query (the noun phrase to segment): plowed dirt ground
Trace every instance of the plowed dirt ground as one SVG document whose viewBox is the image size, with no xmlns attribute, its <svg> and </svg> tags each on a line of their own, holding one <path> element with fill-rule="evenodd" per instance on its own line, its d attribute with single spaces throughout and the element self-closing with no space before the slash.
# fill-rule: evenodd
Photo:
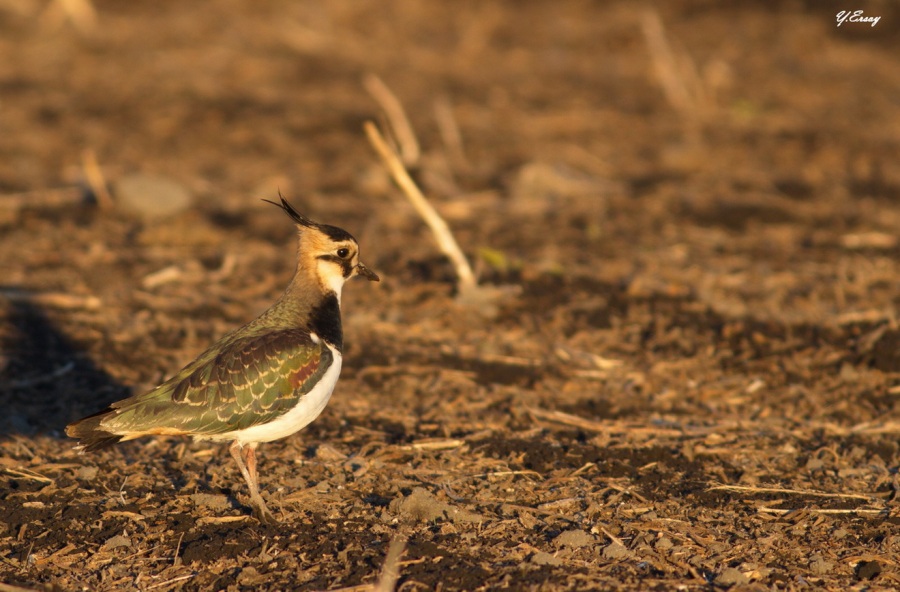
<svg viewBox="0 0 900 592">
<path fill-rule="evenodd" d="M 707 2 L 379 2 L 95 1 L 93 17 L 75 0 L 6 0 L 0 10 L 0 590 L 367 590 L 381 580 L 384 590 L 700 590 L 894 589 L 900 585 L 900 515 L 896 500 L 900 462 L 900 330 L 896 314 L 900 284 L 900 12 L 894 3 L 764 2 L 740 6 Z M 256 316 L 278 297 L 294 270 L 294 231 L 289 221 L 268 203 L 280 190 L 311 218 L 344 227 L 360 240 L 363 259 L 384 281 L 351 283 L 344 291 L 345 364 L 334 398 L 320 419 L 299 434 L 260 448 L 263 495 L 282 522 L 264 527 L 249 516 L 245 487 L 224 446 L 173 439 L 140 440 L 81 456 L 62 432 L 67 423 L 165 379 L 224 333 Z M 453 268 L 382 167 L 361 130 L 365 120 L 389 121 L 362 81 L 376 74 L 403 104 L 422 149 L 409 167 L 488 286 L 513 286 L 494 309 L 460 302 Z M 161 217 L 126 209 L 126 182 L 140 172 L 177 183 L 194 198 L 191 206 Z M 882 17 L 879 23 L 836 22 L 836 13 L 847 8 Z"/>
</svg>

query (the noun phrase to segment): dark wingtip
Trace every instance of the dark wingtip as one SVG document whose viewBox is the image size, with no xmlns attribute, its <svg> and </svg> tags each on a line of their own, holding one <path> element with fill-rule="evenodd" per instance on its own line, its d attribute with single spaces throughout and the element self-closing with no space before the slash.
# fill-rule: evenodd
<svg viewBox="0 0 900 592">
<path fill-rule="evenodd" d="M 123 436 L 119 435 L 113 435 L 109 434 L 103 435 L 97 434 L 90 438 L 81 440 L 76 447 L 80 452 L 93 452 L 113 445 L 122 440 Z"/>
<path fill-rule="evenodd" d="M 68 425 L 66 429 L 66 434 L 70 437 L 77 439 L 79 442 L 76 448 L 83 452 L 89 452 L 101 449 L 112 445 L 120 441 L 123 437 L 122 435 L 114 434 L 102 428 L 100 424 L 101 421 L 111 409 L 107 409 L 103 411 L 87 417 Z"/>
</svg>

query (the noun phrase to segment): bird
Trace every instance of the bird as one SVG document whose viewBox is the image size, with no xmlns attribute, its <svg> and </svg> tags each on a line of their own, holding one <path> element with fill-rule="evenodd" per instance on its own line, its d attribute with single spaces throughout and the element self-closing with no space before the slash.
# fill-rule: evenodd
<svg viewBox="0 0 900 592">
<path fill-rule="evenodd" d="M 197 440 L 232 442 L 229 449 L 249 490 L 253 513 L 261 523 L 271 524 L 277 522 L 259 492 L 256 451 L 259 444 L 291 436 L 315 420 L 327 405 L 340 374 L 342 363 L 343 337 L 341 318 L 341 295 L 344 282 L 356 275 L 376 282 L 381 278 L 359 260 L 359 244 L 349 232 L 334 226 L 317 223 L 298 213 L 280 193 L 280 203 L 264 200 L 282 209 L 296 224 L 298 231 L 297 268 L 286 290 L 274 304 L 254 320 L 224 336 L 177 373 L 153 390 L 112 403 L 108 408 L 67 425 L 66 434 L 78 440 L 77 448 L 81 453 L 99 450 L 119 442 L 146 436 L 190 436 Z"/>
</svg>

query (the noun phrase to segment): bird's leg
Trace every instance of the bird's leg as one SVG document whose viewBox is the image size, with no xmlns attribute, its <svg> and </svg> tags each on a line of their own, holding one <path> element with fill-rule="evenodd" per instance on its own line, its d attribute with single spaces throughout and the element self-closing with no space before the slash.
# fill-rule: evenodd
<svg viewBox="0 0 900 592">
<path fill-rule="evenodd" d="M 236 440 L 228 449 L 235 460 L 241 473 L 248 485 L 254 514 L 261 523 L 272 524 L 278 522 L 269 510 L 259 492 L 257 475 L 256 442 L 243 446 Z"/>
</svg>

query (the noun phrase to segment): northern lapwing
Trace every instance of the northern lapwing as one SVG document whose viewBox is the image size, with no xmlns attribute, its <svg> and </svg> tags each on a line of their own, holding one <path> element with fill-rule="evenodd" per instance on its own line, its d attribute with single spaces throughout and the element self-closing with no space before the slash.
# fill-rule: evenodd
<svg viewBox="0 0 900 592">
<path fill-rule="evenodd" d="M 171 378 L 147 393 L 120 400 L 104 410 L 68 425 L 65 433 L 79 440 L 78 448 L 83 452 L 97 450 L 121 441 L 152 435 L 191 436 L 198 440 L 231 441 L 230 452 L 248 486 L 255 516 L 263 523 L 276 521 L 259 492 L 256 451 L 258 444 L 290 436 L 312 422 L 326 406 L 338 379 L 342 363 L 341 291 L 345 281 L 357 275 L 376 282 L 380 278 L 359 261 L 358 243 L 348 232 L 333 226 L 314 222 L 301 215 L 282 196 L 280 204 L 271 201 L 294 220 L 299 230 L 298 263 L 293 279 L 279 300 L 259 317 L 222 338 Z"/>
</svg>

